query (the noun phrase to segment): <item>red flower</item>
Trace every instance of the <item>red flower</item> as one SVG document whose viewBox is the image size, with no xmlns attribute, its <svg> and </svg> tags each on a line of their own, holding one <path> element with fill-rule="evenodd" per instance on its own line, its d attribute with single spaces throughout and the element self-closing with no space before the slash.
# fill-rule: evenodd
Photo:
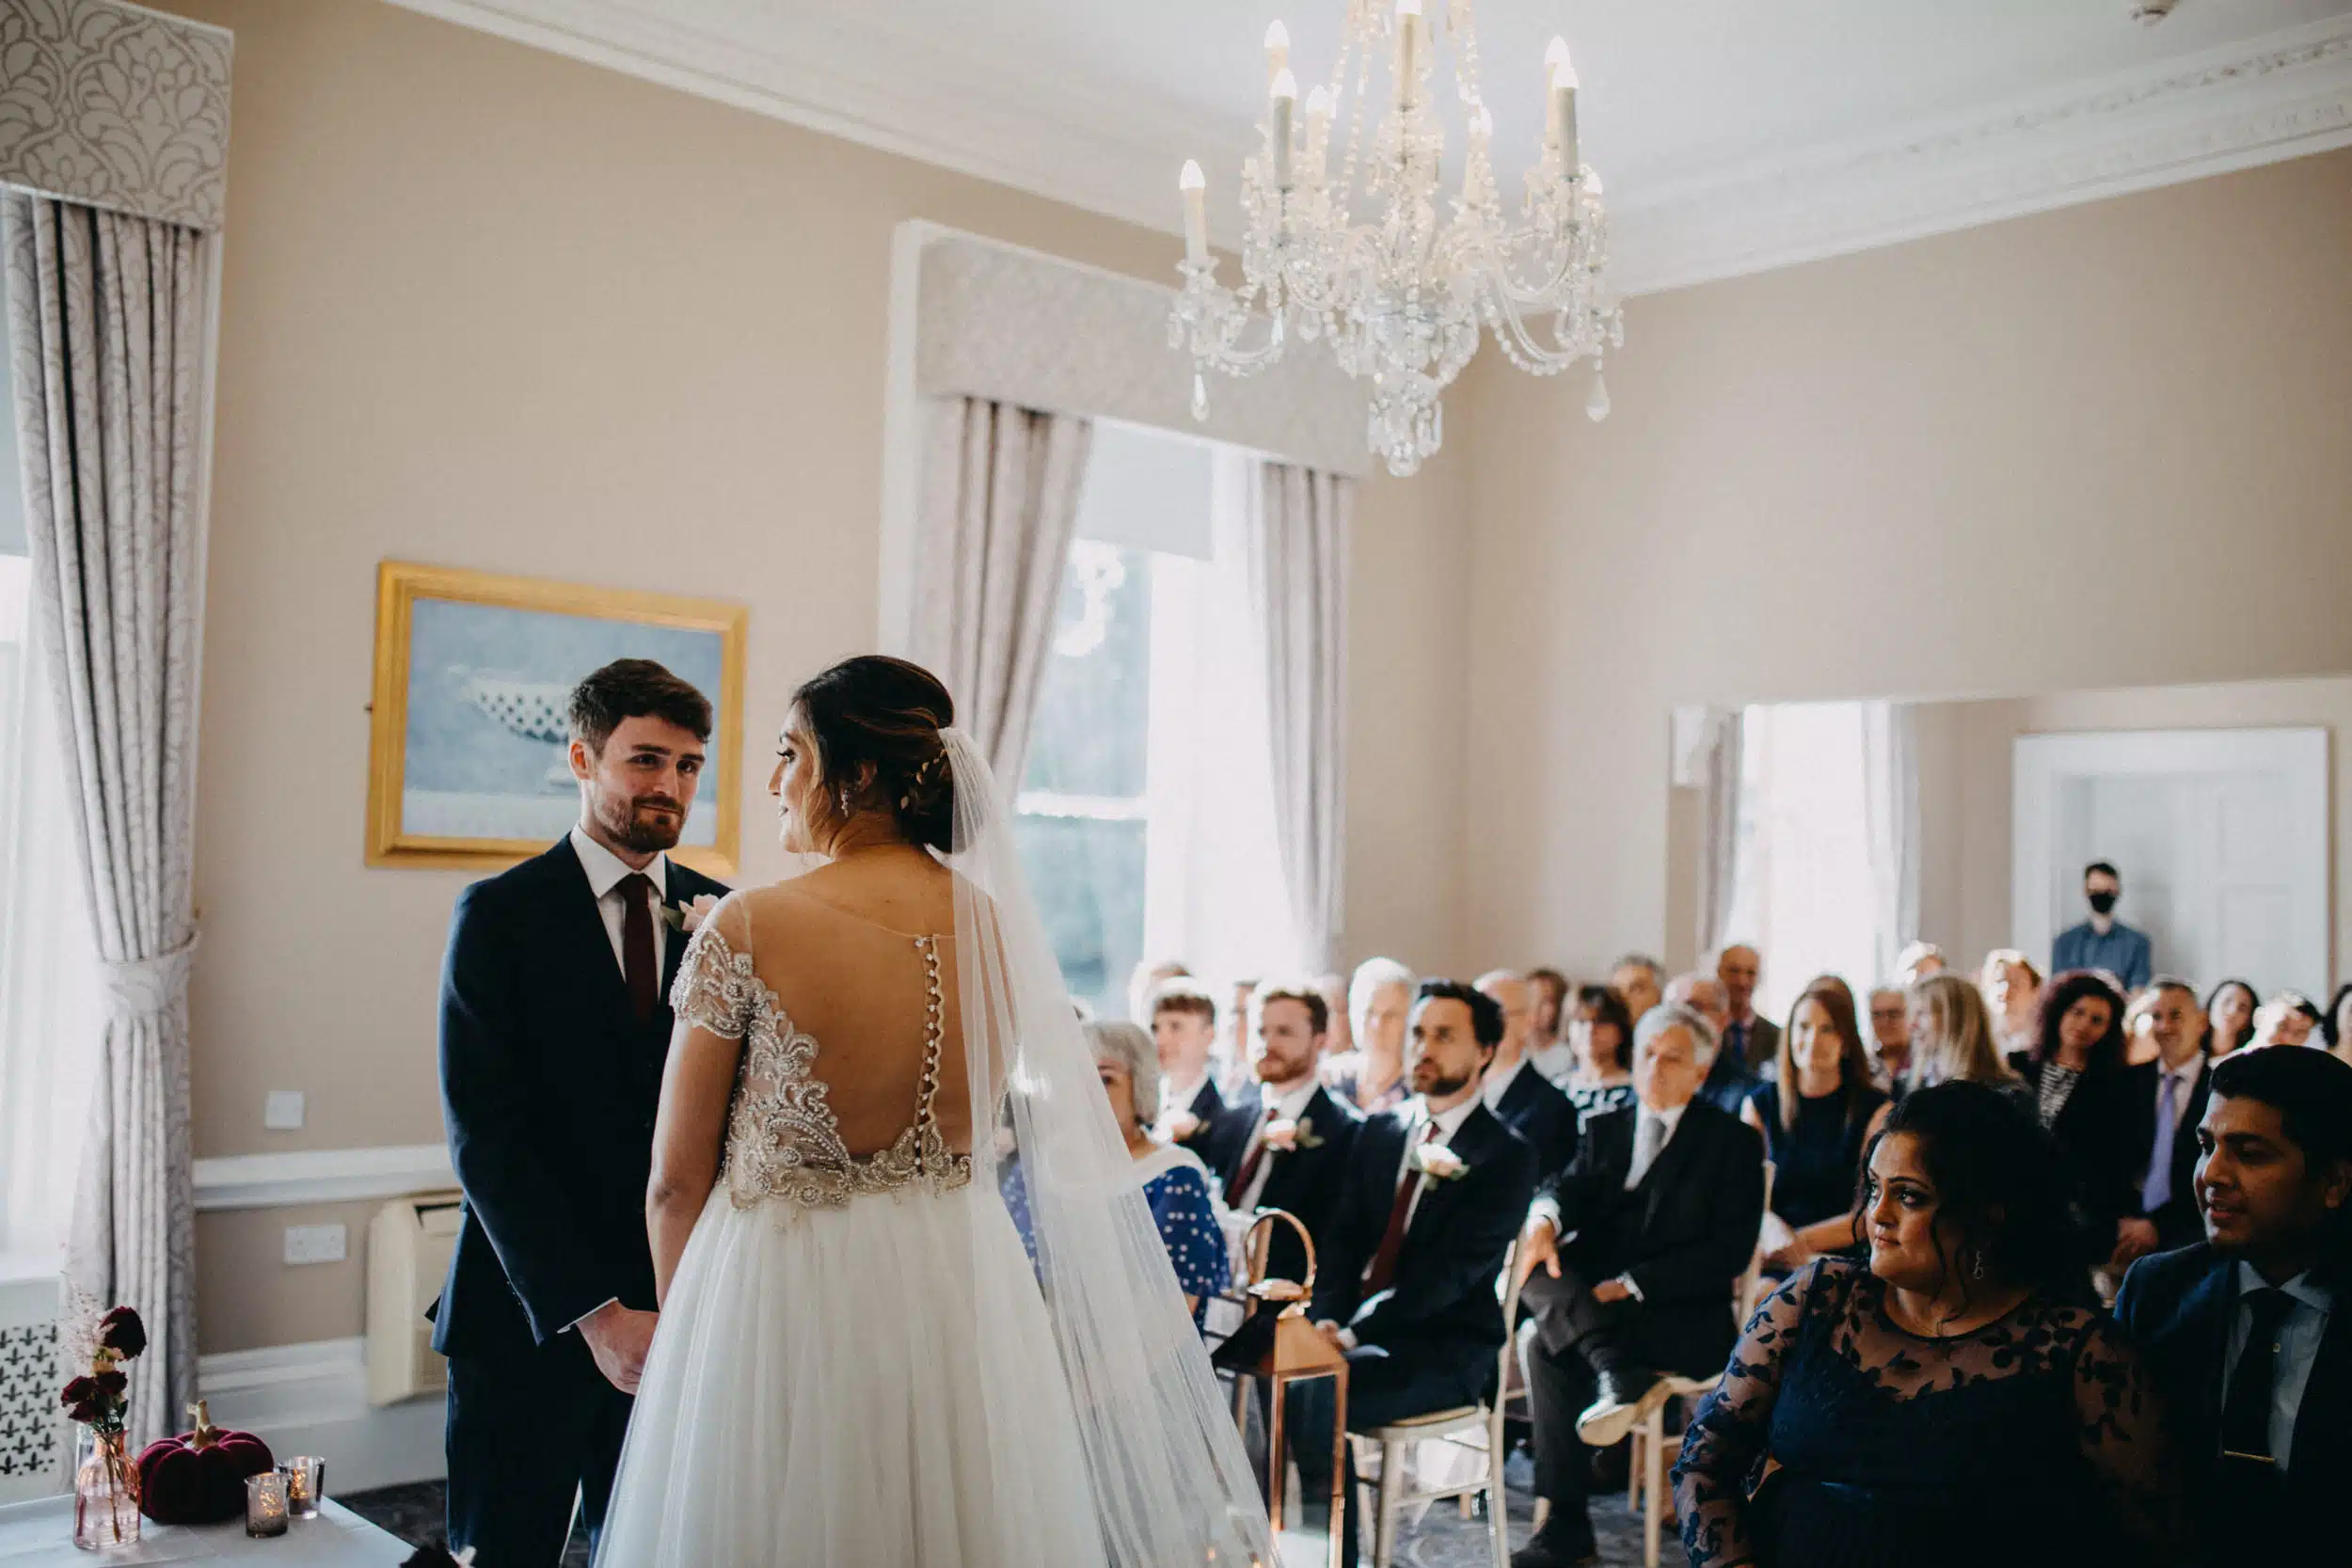
<svg viewBox="0 0 2352 1568">
<path fill-rule="evenodd" d="M 87 1424 L 98 1419 L 98 1405 L 103 1397 L 98 1382 L 87 1375 L 72 1379 L 61 1392 L 61 1401 L 72 1420 Z"/>
<path fill-rule="evenodd" d="M 148 1346 L 148 1335 L 136 1311 L 129 1307 L 118 1307 L 105 1313 L 99 1323 L 99 1339 L 125 1360 L 138 1357 Z"/>
<path fill-rule="evenodd" d="M 127 1390 L 127 1375 L 119 1370 L 109 1370 L 95 1375 L 95 1382 L 99 1389 L 106 1396 L 113 1398 L 121 1398 Z"/>
</svg>

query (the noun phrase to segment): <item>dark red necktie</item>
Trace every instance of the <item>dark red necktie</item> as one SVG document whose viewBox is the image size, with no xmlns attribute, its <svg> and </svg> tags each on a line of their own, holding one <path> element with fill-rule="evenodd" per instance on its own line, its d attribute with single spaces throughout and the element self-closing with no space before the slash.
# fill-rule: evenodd
<svg viewBox="0 0 2352 1568">
<path fill-rule="evenodd" d="M 659 976 L 652 910 L 655 889 L 651 879 L 642 872 L 629 875 L 620 882 L 624 911 L 624 966 L 626 978 L 637 1022 L 644 1024 L 653 1020 L 659 1002 Z"/>
<path fill-rule="evenodd" d="M 1408 1142 L 1405 1179 L 1398 1183 L 1388 1223 L 1363 1282 L 1368 1291 L 1375 1293 L 1388 1289 L 1392 1282 L 1414 1200 L 1424 1178 L 1412 1162 L 1410 1148 L 1431 1142 L 1438 1130 L 1434 1120 L 1424 1124 L 1417 1136 Z"/>
<path fill-rule="evenodd" d="M 1262 1112 L 1250 1151 L 1226 1189 L 1225 1199 L 1228 1208 L 1237 1210 L 1266 1155 L 1267 1148 L 1263 1140 L 1264 1128 L 1271 1124 L 1271 1114 L 1269 1110 Z"/>
</svg>

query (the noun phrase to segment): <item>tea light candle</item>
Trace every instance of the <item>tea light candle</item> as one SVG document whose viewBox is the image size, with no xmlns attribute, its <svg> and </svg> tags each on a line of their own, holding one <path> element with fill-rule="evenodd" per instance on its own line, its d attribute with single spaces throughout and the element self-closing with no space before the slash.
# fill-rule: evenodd
<svg viewBox="0 0 2352 1568">
<path fill-rule="evenodd" d="M 275 1469 L 246 1478 L 246 1528 L 248 1537 L 266 1538 L 285 1535 L 289 1527 L 288 1484 L 286 1477 Z"/>
<path fill-rule="evenodd" d="M 293 1517 L 300 1519 L 317 1518 L 324 1495 L 324 1459 L 316 1456 L 296 1456 L 278 1466 L 287 1481 L 289 1512 Z"/>
</svg>

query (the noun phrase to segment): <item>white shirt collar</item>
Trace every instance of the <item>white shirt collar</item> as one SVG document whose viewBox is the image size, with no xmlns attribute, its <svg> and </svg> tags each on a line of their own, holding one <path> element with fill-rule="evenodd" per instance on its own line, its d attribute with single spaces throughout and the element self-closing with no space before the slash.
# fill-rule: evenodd
<svg viewBox="0 0 2352 1568">
<path fill-rule="evenodd" d="M 1261 1085 L 1262 1103 L 1269 1113 L 1269 1119 L 1296 1121 L 1320 1086 L 1319 1079 L 1311 1075 L 1303 1085 L 1277 1097 L 1271 1085 Z"/>
<path fill-rule="evenodd" d="M 1411 1114 L 1408 1125 L 1416 1128 L 1433 1120 L 1438 1128 L 1437 1141 L 1449 1143 L 1463 1122 L 1480 1102 L 1480 1097 L 1473 1094 L 1443 1113 L 1432 1117 L 1424 1101 L 1417 1095 L 1411 1101 Z"/>
<path fill-rule="evenodd" d="M 2323 1312 L 2328 1311 L 2332 1305 L 2332 1292 L 2312 1279 L 2307 1271 L 2292 1277 L 2279 1287 L 2296 1301 Z M 2267 1283 L 2250 1262 L 2241 1259 L 2237 1272 L 2238 1293 L 2241 1298 L 2267 1287 Z"/>
<path fill-rule="evenodd" d="M 1498 1073 L 1490 1069 L 1482 1083 L 1481 1096 L 1490 1110 L 1496 1108 L 1522 1070 L 1530 1068 L 1530 1058 L 1524 1052 L 1511 1066 Z"/>
<path fill-rule="evenodd" d="M 1172 1075 L 1164 1075 L 1162 1103 L 1187 1109 L 1209 1079 L 1209 1071 L 1204 1068 L 1202 1071 L 1187 1081 L 1181 1083 Z"/>
<path fill-rule="evenodd" d="M 2159 1059 L 2159 1071 L 2162 1076 L 2176 1078 L 2184 1090 L 2193 1090 L 2208 1060 L 2201 1051 L 2191 1055 L 2186 1062 L 2176 1068 L 2165 1067 Z"/>
<path fill-rule="evenodd" d="M 1689 1107 L 1689 1102 L 1670 1110 L 1657 1111 L 1636 1101 L 1639 1117 L 1661 1122 L 1665 1130 L 1666 1140 L 1670 1141 L 1682 1117 Z"/>
<path fill-rule="evenodd" d="M 594 895 L 600 900 L 609 895 L 633 869 L 577 825 L 569 833 L 569 840 L 587 876 Z M 658 854 L 644 870 L 654 885 L 660 902 L 667 902 L 666 854 Z"/>
</svg>

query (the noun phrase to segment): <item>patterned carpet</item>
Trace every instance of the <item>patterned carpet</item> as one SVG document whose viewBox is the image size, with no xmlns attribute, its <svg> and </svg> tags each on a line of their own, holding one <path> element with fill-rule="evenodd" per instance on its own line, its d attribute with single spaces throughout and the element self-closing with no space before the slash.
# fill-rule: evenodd
<svg viewBox="0 0 2352 1568">
<path fill-rule="evenodd" d="M 1395 1560 L 1400 1568 L 1490 1568 L 1491 1560 L 1484 1518 L 1462 1519 L 1454 1504 L 1434 1506 L 1420 1523 L 1402 1530 Z M 342 1496 L 338 1500 L 411 1544 L 438 1544 L 443 1538 L 443 1483 L 434 1481 Z M 1637 1568 L 1642 1561 L 1640 1518 L 1627 1510 L 1622 1488 L 1597 1497 L 1592 1513 L 1604 1563 L 1610 1568 Z M 1514 1548 L 1525 1543 L 1532 1526 L 1531 1471 L 1522 1452 L 1506 1468 L 1511 1543 Z M 564 1560 L 565 1568 L 588 1568 L 585 1539 L 576 1535 Z M 1668 1521 L 1661 1558 L 1668 1568 L 1677 1568 L 1682 1560 Z M 1284 1556 L 1292 1561 L 1322 1560 L 1310 1541 L 1299 1541 L 1306 1552 L 1294 1551 L 1287 1537 Z M 1371 1561 L 1368 1542 L 1363 1561 Z"/>
</svg>

